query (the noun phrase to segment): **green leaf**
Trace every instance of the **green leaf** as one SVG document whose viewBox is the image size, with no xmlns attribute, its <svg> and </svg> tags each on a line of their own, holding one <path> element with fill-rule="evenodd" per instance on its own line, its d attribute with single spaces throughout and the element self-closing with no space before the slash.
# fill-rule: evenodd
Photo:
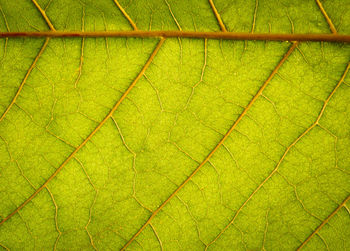
<svg viewBox="0 0 350 251">
<path fill-rule="evenodd" d="M 238 0 L 234 1 L 214 0 L 175 1 L 171 0 L 132 1 L 122 0 L 48 0 L 16 1 L 0 0 L 0 235 L 0 250 L 114 250 L 119 249 L 142 250 L 350 250 L 350 63 L 350 48 L 347 42 L 326 42 L 323 38 L 348 39 L 350 32 L 350 0 Z M 269 41 L 271 34 L 301 34 L 307 40 L 314 34 L 321 34 L 321 41 Z M 242 31 L 249 40 L 257 33 L 263 33 L 263 41 L 210 39 L 209 34 L 222 38 L 221 31 L 232 36 Z M 168 37 L 172 31 L 180 31 L 173 37 Z M 123 37 L 110 37 L 119 33 Z"/>
</svg>

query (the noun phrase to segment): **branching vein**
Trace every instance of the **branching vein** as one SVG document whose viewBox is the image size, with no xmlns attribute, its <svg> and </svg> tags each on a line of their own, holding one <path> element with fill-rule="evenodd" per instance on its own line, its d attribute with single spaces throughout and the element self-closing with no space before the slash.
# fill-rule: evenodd
<svg viewBox="0 0 350 251">
<path fill-rule="evenodd" d="M 336 215 L 339 211 L 341 209 L 344 207 L 346 207 L 346 204 L 349 200 L 350 202 L 350 194 L 332 213 L 314 230 L 303 243 L 299 246 L 297 250 L 301 250 L 311 239 L 314 235 L 318 234 L 319 232 L 323 227 L 323 226 L 327 224 L 332 217 Z"/>
<path fill-rule="evenodd" d="M 265 184 L 278 170 L 281 164 L 285 159 L 286 156 L 293 147 L 306 135 L 315 127 L 319 124 L 320 119 L 321 119 L 326 108 L 329 102 L 332 97 L 344 80 L 350 67 L 350 63 L 349 63 L 343 75 L 338 83 L 329 95 L 327 99 L 325 100 L 322 108 L 318 115 L 318 116 L 314 123 L 310 126 L 301 134 L 288 146 L 277 164 L 270 174 L 267 176 L 251 194 L 246 200 L 239 208 L 236 212 L 232 219 L 209 244 L 208 247 L 216 241 L 234 222 L 240 213 L 243 209 L 248 203 L 257 193 Z"/>
<path fill-rule="evenodd" d="M 23 88 L 30 74 L 35 67 L 38 60 L 43 53 L 47 46 L 49 42 L 50 38 L 46 38 L 46 39 L 38 54 L 37 55 L 34 60 L 27 72 L 18 89 L 16 93 L 11 102 L 3 113 L 0 118 L 0 122 L 4 119 L 6 115 L 15 103 Z"/>
<path fill-rule="evenodd" d="M 331 31 L 332 31 L 332 33 L 336 34 L 337 32 L 337 31 L 332 21 L 329 17 L 322 4 L 320 1 L 321 0 L 316 0 L 316 2 L 325 18 L 329 26 Z"/>
<path fill-rule="evenodd" d="M 37 2 L 36 0 L 32 0 L 32 1 L 36 7 L 40 12 L 45 20 L 50 29 L 50 30 L 55 31 L 56 31 L 56 30 L 53 25 L 52 23 L 46 14 L 46 11 L 40 7 L 40 6 Z"/>
<path fill-rule="evenodd" d="M 72 158 L 74 158 L 75 154 L 91 139 L 109 119 L 117 109 L 139 80 L 143 75 L 151 63 L 164 42 L 166 39 L 162 38 L 154 50 L 145 64 L 142 69 L 132 83 L 114 106 L 107 115 L 97 126 L 85 139 L 67 158 L 56 170 L 44 183 L 43 185 L 39 187 L 36 191 L 11 213 L 6 217 L 0 221 L 0 226 L 17 213 L 31 201 L 45 188 L 46 188 L 49 182 L 57 176 L 57 175 Z"/>
<path fill-rule="evenodd" d="M 135 23 L 127 13 L 125 10 L 117 0 L 113 0 L 114 2 L 125 17 L 133 28 L 134 30 L 138 30 L 138 29 Z"/>
<path fill-rule="evenodd" d="M 144 224 L 134 235 L 125 245 L 121 250 L 125 250 L 135 239 L 151 222 L 152 220 L 162 209 L 195 175 L 210 159 L 218 149 L 235 129 L 238 124 L 247 113 L 252 106 L 255 102 L 261 95 L 264 90 L 276 73 L 296 47 L 298 43 L 293 43 L 293 44 L 276 67 L 272 72 L 268 78 L 260 88 L 246 107 L 231 127 L 220 141 L 209 154 L 204 160 L 191 174 L 161 205 L 153 212 L 149 218 Z"/>
<path fill-rule="evenodd" d="M 209 0 L 209 3 L 216 18 L 219 25 L 221 29 L 221 31 L 226 32 L 227 32 L 227 30 L 223 22 L 219 13 L 216 8 L 214 3 L 213 0 Z"/>
</svg>

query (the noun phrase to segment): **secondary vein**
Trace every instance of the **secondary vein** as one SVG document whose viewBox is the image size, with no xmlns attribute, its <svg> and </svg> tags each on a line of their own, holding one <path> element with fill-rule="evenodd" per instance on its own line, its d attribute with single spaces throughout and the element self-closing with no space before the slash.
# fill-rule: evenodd
<svg viewBox="0 0 350 251">
<path fill-rule="evenodd" d="M 338 213 L 338 212 L 341 208 L 345 207 L 347 202 L 350 201 L 350 195 L 332 212 L 332 213 L 314 230 L 308 237 L 297 249 L 297 251 L 301 250 L 311 239 L 311 238 L 319 232 L 324 225 L 328 223 L 331 218 Z"/>
<path fill-rule="evenodd" d="M 36 0 L 32 0 L 33 3 L 40 12 L 45 20 L 50 29 L 50 30 L 55 31 L 56 31 L 56 30 L 53 25 L 52 23 L 46 14 L 45 10 L 43 10 L 37 2 Z"/>
<path fill-rule="evenodd" d="M 222 32 L 227 32 L 227 30 L 218 11 L 217 10 L 217 9 L 213 1 L 214 0 L 209 0 L 209 3 L 215 16 L 220 27 Z"/>
<path fill-rule="evenodd" d="M 277 173 L 282 163 L 287 155 L 294 146 L 306 135 L 315 127 L 319 125 L 319 122 L 322 117 L 327 106 L 330 100 L 334 94 L 343 82 L 350 68 L 350 64 L 349 62 L 346 69 L 341 78 L 328 97 L 324 102 L 324 103 L 319 113 L 317 118 L 313 124 L 311 125 L 301 134 L 287 147 L 282 156 L 275 167 L 271 172 L 257 187 L 239 208 L 234 215 L 232 219 L 220 232 L 207 246 L 206 249 L 216 241 L 234 222 L 240 213 L 243 209 L 248 203 L 258 192 L 266 183 L 268 181 L 269 181 L 274 174 Z"/>
<path fill-rule="evenodd" d="M 189 182 L 210 159 L 234 130 L 239 123 L 262 93 L 271 80 L 296 47 L 298 43 L 293 43 L 293 44 L 284 56 L 279 62 L 268 78 L 260 88 L 236 120 L 232 126 L 227 132 L 224 136 L 214 148 L 203 161 L 188 177 L 158 208 L 153 212 L 149 218 L 124 246 L 121 250 L 125 250 L 136 238 L 151 222 L 152 220 L 162 209 L 185 185 Z"/>
<path fill-rule="evenodd" d="M 82 147 L 86 145 L 86 144 L 107 121 L 113 114 L 117 109 L 122 102 L 130 92 L 139 80 L 143 75 L 151 63 L 161 47 L 165 40 L 165 38 L 162 38 L 152 53 L 140 72 L 128 88 L 114 106 L 107 115 L 97 126 L 87 137 L 67 158 L 56 170 L 44 183 L 43 185 L 39 187 L 36 191 L 11 213 L 0 222 L 0 226 L 13 216 L 29 203 L 38 194 L 45 188 L 46 188 L 49 182 L 57 176 L 64 167 L 75 155 Z"/>
<path fill-rule="evenodd" d="M 316 0 L 316 2 L 325 18 L 328 24 L 330 29 L 332 32 L 332 33 L 336 34 L 337 32 L 337 31 L 332 21 L 329 17 L 322 4 L 320 1 L 321 0 Z"/>
<path fill-rule="evenodd" d="M 34 68 L 35 68 L 36 64 L 41 56 L 45 50 L 49 42 L 50 38 L 46 38 L 45 42 L 44 43 L 39 52 L 35 58 L 33 62 L 27 71 L 27 72 L 20 85 L 16 93 L 11 102 L 3 113 L 0 118 L 0 122 L 3 120 L 9 111 L 15 103 L 23 88 L 29 76 Z"/>
<path fill-rule="evenodd" d="M 116 5 L 120 11 L 121 11 L 124 16 L 128 21 L 133 28 L 134 30 L 138 30 L 138 29 L 135 23 L 128 14 L 125 10 L 117 0 L 113 0 Z"/>
</svg>

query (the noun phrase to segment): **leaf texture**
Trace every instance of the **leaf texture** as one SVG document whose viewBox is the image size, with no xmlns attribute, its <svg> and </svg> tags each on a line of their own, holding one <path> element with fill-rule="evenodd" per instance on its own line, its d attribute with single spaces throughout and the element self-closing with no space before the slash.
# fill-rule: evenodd
<svg viewBox="0 0 350 251">
<path fill-rule="evenodd" d="M 103 37 L 30 37 L 14 38 L 5 36 L 0 42 L 0 250 L 274 250 L 350 250 L 350 238 L 350 48 L 348 43 L 284 41 L 236 41 L 223 39 Z M 123 0 L 50 0 L 14 1 L 0 0 L 0 31 L 4 33 L 40 31 L 155 31 L 232 32 L 286 34 L 350 34 L 350 0 L 279 0 L 239 0 L 235 1 L 213 0 L 176 1 L 172 0 L 131 1 Z"/>
</svg>

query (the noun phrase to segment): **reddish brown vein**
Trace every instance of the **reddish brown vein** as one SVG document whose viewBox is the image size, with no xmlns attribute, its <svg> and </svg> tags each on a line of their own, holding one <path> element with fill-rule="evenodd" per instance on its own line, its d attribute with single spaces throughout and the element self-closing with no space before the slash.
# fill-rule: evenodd
<svg viewBox="0 0 350 251">
<path fill-rule="evenodd" d="M 239 208 L 234 215 L 232 219 L 220 232 L 207 246 L 206 249 L 216 241 L 220 238 L 220 237 L 233 223 L 243 209 L 254 196 L 266 183 L 278 170 L 280 166 L 291 149 L 307 134 L 315 127 L 318 125 L 321 118 L 330 100 L 334 94 L 343 82 L 348 72 L 350 67 L 350 63 L 349 63 L 346 68 L 341 78 L 337 84 L 329 95 L 327 99 L 325 100 L 320 112 L 319 113 L 317 118 L 314 123 L 310 126 L 291 143 L 286 149 L 276 166 L 272 171 L 259 185 L 251 194 Z"/>
<path fill-rule="evenodd" d="M 35 68 L 36 64 L 40 57 L 43 53 L 47 46 L 49 42 L 50 38 L 46 38 L 45 42 L 44 43 L 39 52 L 35 58 L 33 62 L 29 68 L 18 89 L 15 95 L 10 103 L 6 109 L 3 113 L 0 118 L 0 122 L 4 119 L 6 115 L 15 103 L 27 80 L 33 69 Z"/>
<path fill-rule="evenodd" d="M 233 40 L 253 40 L 286 41 L 313 41 L 336 42 L 350 42 L 350 35 L 336 34 L 283 34 L 261 33 L 252 33 L 220 32 L 222 31 L 214 32 L 181 31 L 148 31 L 135 30 L 131 31 L 62 31 L 20 32 L 0 32 L 0 37 L 139 37 L 143 38 L 150 37 L 179 38 L 177 37 L 190 38 L 224 39 Z"/>
<path fill-rule="evenodd" d="M 143 67 L 137 76 L 132 83 L 124 93 L 118 101 L 107 115 L 97 126 L 79 146 L 71 153 L 68 157 L 56 170 L 45 182 L 41 187 L 40 187 L 27 199 L 18 207 L 0 222 L 0 226 L 13 216 L 20 210 L 25 206 L 42 190 L 46 187 L 49 182 L 57 176 L 57 175 L 63 168 L 74 156 L 93 136 L 106 122 L 113 114 L 122 102 L 133 88 L 141 77 L 142 77 L 146 70 L 149 66 L 159 50 L 166 39 L 162 38 L 156 47 Z"/>
<path fill-rule="evenodd" d="M 311 238 L 319 232 L 325 224 L 327 224 L 332 217 L 337 214 L 340 209 L 343 208 L 350 199 L 350 195 L 332 212 L 317 228 L 316 228 L 314 232 L 312 232 L 304 242 L 298 247 L 297 251 L 302 249 L 311 239 Z"/>
<path fill-rule="evenodd" d="M 194 176 L 209 160 L 229 136 L 249 110 L 262 93 L 271 80 L 278 71 L 279 69 L 287 59 L 292 52 L 297 46 L 297 43 L 293 43 L 293 44 L 277 65 L 268 78 L 261 87 L 234 123 L 224 136 L 215 147 L 204 160 L 190 175 L 163 203 L 153 212 L 149 218 L 144 224 L 134 235 L 125 245 L 121 250 L 125 250 L 135 239 L 151 222 L 152 220 L 162 209 Z"/>
</svg>

